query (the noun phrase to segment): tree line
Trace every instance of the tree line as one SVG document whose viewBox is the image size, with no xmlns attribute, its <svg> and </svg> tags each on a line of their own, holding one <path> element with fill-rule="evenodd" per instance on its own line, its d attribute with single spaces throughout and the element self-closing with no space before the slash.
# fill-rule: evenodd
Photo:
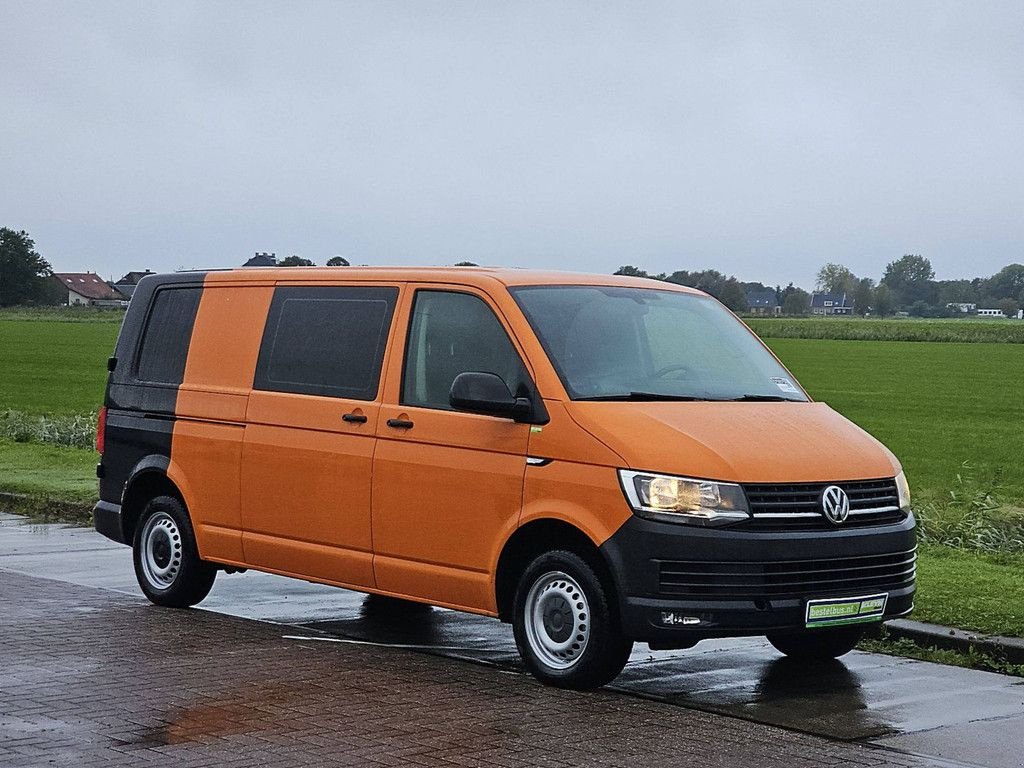
<svg viewBox="0 0 1024 768">
<path fill-rule="evenodd" d="M 1015 316 L 1024 303 L 1024 264 L 1009 264 L 991 277 L 953 280 L 937 280 L 930 261 L 920 254 L 906 254 L 888 263 L 878 282 L 869 277 L 859 277 L 845 265 L 827 262 L 817 273 L 815 291 L 843 296 L 859 315 L 889 316 L 900 310 L 921 317 L 950 317 L 965 313 L 964 306 L 999 309 L 1008 317 Z M 788 315 L 803 315 L 811 313 L 811 293 L 794 285 L 769 287 L 759 282 L 744 282 L 713 269 L 693 271 L 682 270 L 671 273 L 651 274 L 635 266 L 626 265 L 619 268 L 614 274 L 651 278 L 696 288 L 713 295 L 735 312 L 750 311 L 747 292 L 773 292 L 782 312 Z"/>
<path fill-rule="evenodd" d="M 1007 317 L 1014 316 L 1024 304 L 1024 264 L 1010 264 L 988 278 L 937 280 L 930 261 L 919 254 L 905 254 L 887 265 L 878 282 L 868 277 L 857 277 L 846 265 L 827 263 L 817 273 L 816 291 L 846 296 L 857 314 L 885 316 L 901 311 L 924 317 L 952 316 L 962 312 L 956 305 L 975 305 L 982 308 L 1000 309 Z M 36 250 L 34 242 L 27 232 L 0 227 L 0 306 L 55 303 L 51 266 Z M 713 269 L 652 274 L 632 265 L 619 267 L 615 274 L 651 278 L 696 288 L 713 295 L 735 312 L 749 311 L 747 292 L 772 292 L 785 315 L 802 315 L 810 313 L 811 294 L 795 285 L 769 287 L 759 282 L 744 282 Z M 293 255 L 278 261 L 279 266 L 314 266 L 312 260 Z M 326 266 L 349 266 L 345 257 L 335 256 L 326 261 Z M 471 262 L 460 262 L 455 266 L 477 266 Z"/>
</svg>

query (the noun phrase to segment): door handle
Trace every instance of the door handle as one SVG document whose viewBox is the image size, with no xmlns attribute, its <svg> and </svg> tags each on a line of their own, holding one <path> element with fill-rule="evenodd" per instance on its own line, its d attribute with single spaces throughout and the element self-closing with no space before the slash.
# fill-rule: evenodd
<svg viewBox="0 0 1024 768">
<path fill-rule="evenodd" d="M 343 414 L 342 418 L 344 422 L 360 424 L 366 423 L 368 419 L 366 415 L 352 412 Z"/>
<path fill-rule="evenodd" d="M 406 419 L 388 419 L 386 422 L 387 426 L 400 429 L 409 429 L 414 426 L 414 422 Z"/>
</svg>

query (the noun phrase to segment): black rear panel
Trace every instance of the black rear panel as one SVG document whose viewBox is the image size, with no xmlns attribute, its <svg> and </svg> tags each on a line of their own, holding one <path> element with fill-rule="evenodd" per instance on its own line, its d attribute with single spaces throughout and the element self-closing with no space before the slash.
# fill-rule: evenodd
<svg viewBox="0 0 1024 768">
<path fill-rule="evenodd" d="M 104 501 L 119 504 L 126 484 L 134 468 L 146 457 L 170 457 L 171 441 L 178 389 L 183 380 L 189 345 L 201 296 L 205 273 L 194 272 L 151 276 L 142 279 L 132 297 L 115 349 L 116 365 L 108 377 L 105 404 L 108 410 L 99 497 Z"/>
</svg>

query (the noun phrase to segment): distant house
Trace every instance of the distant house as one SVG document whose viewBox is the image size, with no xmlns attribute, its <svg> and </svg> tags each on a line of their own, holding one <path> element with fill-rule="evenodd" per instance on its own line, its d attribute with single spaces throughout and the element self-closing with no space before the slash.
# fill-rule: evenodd
<svg viewBox="0 0 1024 768">
<path fill-rule="evenodd" d="M 977 304 L 971 303 L 951 302 L 946 305 L 949 310 L 965 314 L 973 313 L 977 311 Z"/>
<path fill-rule="evenodd" d="M 852 303 L 848 303 L 847 294 L 817 293 L 813 293 L 811 300 L 811 313 L 815 315 L 850 315 L 854 312 Z"/>
<path fill-rule="evenodd" d="M 241 266 L 245 267 L 272 267 L 277 265 L 276 253 L 270 253 L 256 252 L 254 256 L 247 261 Z"/>
<path fill-rule="evenodd" d="M 778 301 L 775 291 L 771 290 L 760 291 L 758 290 L 748 290 L 746 293 L 746 298 L 749 310 L 752 314 L 763 315 L 770 315 L 779 314 L 782 309 Z"/>
<path fill-rule="evenodd" d="M 130 300 L 140 280 L 146 276 L 154 273 L 147 269 L 143 272 L 133 271 L 127 273 L 117 281 L 110 286 Z"/>
<path fill-rule="evenodd" d="M 95 273 L 87 272 L 85 273 L 54 273 L 53 277 L 67 293 L 65 302 L 67 306 L 122 306 L 127 303 L 125 296 L 113 288 Z"/>
</svg>

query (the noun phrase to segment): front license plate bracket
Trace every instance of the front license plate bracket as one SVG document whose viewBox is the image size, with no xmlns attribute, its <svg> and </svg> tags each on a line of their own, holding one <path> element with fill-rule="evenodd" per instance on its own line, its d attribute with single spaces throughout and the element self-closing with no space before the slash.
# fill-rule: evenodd
<svg viewBox="0 0 1024 768">
<path fill-rule="evenodd" d="M 837 626 L 851 624 L 881 621 L 884 615 L 889 593 L 881 593 L 867 596 L 843 598 L 811 599 L 807 602 L 805 616 L 805 627 L 811 628 Z"/>
</svg>

